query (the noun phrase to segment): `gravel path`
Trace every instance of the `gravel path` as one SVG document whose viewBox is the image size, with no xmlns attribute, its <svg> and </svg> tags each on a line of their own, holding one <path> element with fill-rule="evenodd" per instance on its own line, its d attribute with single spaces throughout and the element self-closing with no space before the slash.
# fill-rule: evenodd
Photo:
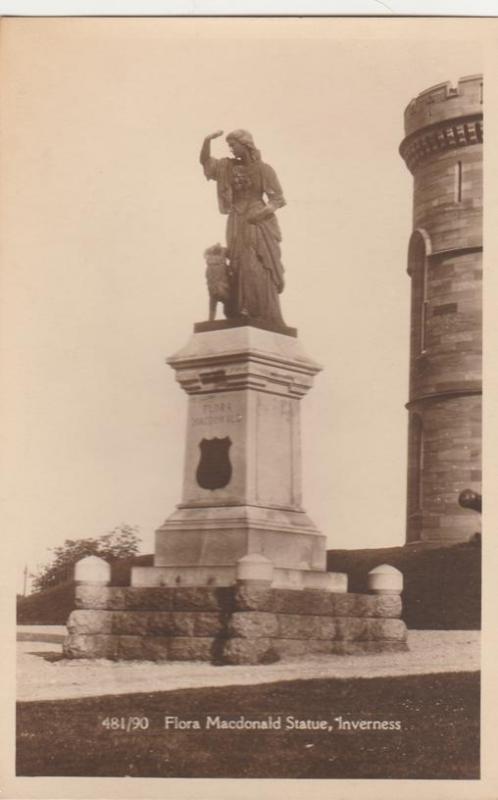
<svg viewBox="0 0 498 800">
<path fill-rule="evenodd" d="M 356 656 L 314 656 L 306 659 L 261 666 L 214 666 L 206 663 L 166 662 L 112 662 L 105 660 L 62 660 L 62 640 L 65 634 L 64 626 L 19 626 L 18 663 L 17 669 L 18 701 L 49 700 L 95 696 L 107 694 L 122 694 L 229 685 L 244 685 L 289 680 L 319 678 L 357 678 L 480 670 L 480 634 L 476 631 L 409 631 L 409 652 Z"/>
</svg>

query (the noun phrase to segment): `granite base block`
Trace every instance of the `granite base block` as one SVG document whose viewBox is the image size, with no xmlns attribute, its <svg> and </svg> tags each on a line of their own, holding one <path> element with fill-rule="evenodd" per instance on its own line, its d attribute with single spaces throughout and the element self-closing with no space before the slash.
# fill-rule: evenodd
<svg viewBox="0 0 498 800">
<path fill-rule="evenodd" d="M 361 593 L 337 593 L 323 590 L 266 588 L 260 585 L 238 584 L 228 587 L 195 586 L 191 587 L 117 587 L 82 584 L 76 587 L 75 604 L 77 609 L 185 611 L 217 611 L 229 613 L 251 610 L 276 613 L 305 614 L 324 616 L 356 616 L 397 618 L 401 616 L 402 605 L 400 595 L 377 595 Z"/>
<path fill-rule="evenodd" d="M 138 636 L 182 636 L 186 637 L 223 635 L 227 628 L 227 618 L 225 614 L 219 612 L 203 611 L 126 611 L 83 609 L 77 609 L 71 613 L 67 623 L 69 635 L 87 635 L 106 634 Z"/>
<path fill-rule="evenodd" d="M 272 663 L 282 660 L 313 655 L 357 655 L 390 652 L 404 652 L 408 650 L 406 640 L 384 639 L 372 640 L 341 641 L 322 639 L 307 639 L 268 637 L 248 638 L 236 637 L 224 640 L 212 637 L 123 636 L 111 634 L 83 634 L 68 636 L 65 645 L 65 654 L 67 658 L 150 661 L 198 661 L 229 665 L 258 664 Z"/>
<path fill-rule="evenodd" d="M 223 664 L 260 664 L 312 654 L 339 654 L 406 651 L 406 627 L 400 618 L 401 602 L 399 597 L 333 593 L 315 590 L 288 590 L 238 584 L 231 587 L 104 587 L 86 584 L 78 586 L 76 592 L 76 608 L 71 614 L 67 624 L 69 634 L 65 641 L 64 652 L 67 658 L 142 660 L 206 661 Z"/>
</svg>

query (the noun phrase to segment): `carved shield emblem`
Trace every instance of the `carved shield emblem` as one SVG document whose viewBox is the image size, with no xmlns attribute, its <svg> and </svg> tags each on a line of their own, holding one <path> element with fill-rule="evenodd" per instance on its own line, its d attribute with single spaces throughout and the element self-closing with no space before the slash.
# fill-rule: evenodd
<svg viewBox="0 0 498 800">
<path fill-rule="evenodd" d="M 199 464 L 196 473 L 196 478 L 200 488 L 213 490 L 225 487 L 229 483 L 232 473 L 232 468 L 229 457 L 229 450 L 232 443 L 230 437 L 219 438 L 215 437 L 211 439 L 202 439 L 199 445 L 201 453 Z"/>
</svg>

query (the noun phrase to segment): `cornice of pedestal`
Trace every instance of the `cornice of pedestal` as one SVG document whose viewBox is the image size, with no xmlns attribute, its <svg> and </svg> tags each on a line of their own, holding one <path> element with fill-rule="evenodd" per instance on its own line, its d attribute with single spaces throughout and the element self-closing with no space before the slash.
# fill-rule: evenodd
<svg viewBox="0 0 498 800">
<path fill-rule="evenodd" d="M 195 333 L 184 348 L 166 361 L 175 370 L 177 381 L 188 394 L 195 394 L 252 389 L 286 396 L 301 397 L 312 387 L 314 375 L 321 371 L 321 366 L 306 355 L 297 339 L 277 333 L 246 326 L 224 330 Z"/>
</svg>

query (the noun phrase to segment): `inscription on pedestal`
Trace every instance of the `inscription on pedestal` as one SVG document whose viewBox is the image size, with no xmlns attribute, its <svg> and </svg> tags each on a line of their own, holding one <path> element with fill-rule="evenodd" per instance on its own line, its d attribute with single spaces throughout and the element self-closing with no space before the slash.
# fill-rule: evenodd
<svg viewBox="0 0 498 800">
<path fill-rule="evenodd" d="M 231 401 L 203 401 L 192 419 L 192 426 L 209 426 L 223 424 L 233 424 L 240 423 L 243 419 L 243 417 Z"/>
<path fill-rule="evenodd" d="M 243 392 L 220 392 L 204 395 L 190 396 L 187 432 L 187 440 L 183 502 L 202 502 L 211 504 L 216 496 L 216 503 L 225 503 L 244 502 L 245 494 L 246 454 L 245 450 L 247 419 L 247 401 Z"/>
</svg>

